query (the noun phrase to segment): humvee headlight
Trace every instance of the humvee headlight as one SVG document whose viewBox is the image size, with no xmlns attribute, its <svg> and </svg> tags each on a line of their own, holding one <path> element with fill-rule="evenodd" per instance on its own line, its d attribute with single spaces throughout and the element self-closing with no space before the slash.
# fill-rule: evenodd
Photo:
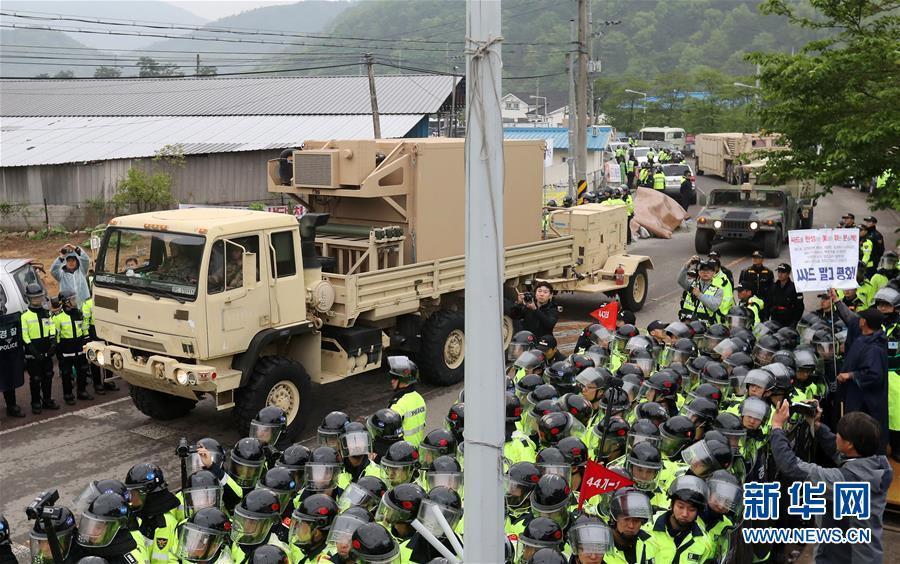
<svg viewBox="0 0 900 564">
<path fill-rule="evenodd" d="M 189 378 L 188 377 L 188 372 L 182 369 L 177 369 L 175 372 L 175 377 L 177 382 L 181 385 L 188 385 Z"/>
<path fill-rule="evenodd" d="M 754 221 L 750 223 L 749 226 L 751 230 L 755 230 L 758 229 L 759 225 L 756 221 Z"/>
<path fill-rule="evenodd" d="M 718 220 L 715 220 L 713 224 L 714 228 L 716 229 L 720 229 L 722 226 L 722 221 Z"/>
<path fill-rule="evenodd" d="M 698 217 L 697 222 L 701 224 L 705 224 L 707 221 L 707 219 L 706 218 L 701 216 L 702 217 Z"/>
</svg>

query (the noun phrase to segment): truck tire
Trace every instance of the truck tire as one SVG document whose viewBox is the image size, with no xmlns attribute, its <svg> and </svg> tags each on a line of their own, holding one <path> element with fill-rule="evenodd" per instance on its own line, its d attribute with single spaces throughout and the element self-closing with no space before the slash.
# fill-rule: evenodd
<svg viewBox="0 0 900 564">
<path fill-rule="evenodd" d="M 158 420 L 171 420 L 185 416 L 196 406 L 197 401 L 129 384 L 131 398 L 136 408 L 145 415 Z"/>
<path fill-rule="evenodd" d="M 763 244 L 763 252 L 767 258 L 778 258 L 782 248 L 782 237 L 779 229 L 774 231 L 765 233 Z"/>
<path fill-rule="evenodd" d="M 427 319 L 422 330 L 419 358 L 422 365 L 421 376 L 428 382 L 436 385 L 447 386 L 461 382 L 464 377 L 464 368 L 465 352 L 464 333 L 465 327 L 463 313 L 446 310 L 440 310 Z"/>
<path fill-rule="evenodd" d="M 706 229 L 697 229 L 695 235 L 695 250 L 697 254 L 705 255 L 709 253 L 712 247 L 713 233 Z"/>
<path fill-rule="evenodd" d="M 727 183 L 733 185 L 737 183 L 734 180 L 734 169 L 733 164 L 729 162 L 730 163 L 726 163 L 725 170 L 725 179 Z"/>
<path fill-rule="evenodd" d="M 508 347 L 510 343 L 515 332 L 514 323 L 513 319 L 509 316 L 504 314 L 502 320 L 503 342 L 504 351 Z"/>
<path fill-rule="evenodd" d="M 648 293 L 649 285 L 646 266 L 643 263 L 638 265 L 634 272 L 629 279 L 628 285 L 623 289 L 619 291 L 619 298 L 624 307 L 632 312 L 636 312 L 641 310 L 646 300 Z"/>
<path fill-rule="evenodd" d="M 302 403 L 309 400 L 311 393 L 310 377 L 302 365 L 294 360 L 279 356 L 266 356 L 258 359 L 247 385 L 237 391 L 235 395 L 236 406 L 234 412 L 242 436 L 247 436 L 251 422 L 261 408 L 272 405 L 282 408 L 287 416 L 287 425 L 279 441 L 279 445 L 294 443 L 305 425 L 308 413 Z"/>
</svg>

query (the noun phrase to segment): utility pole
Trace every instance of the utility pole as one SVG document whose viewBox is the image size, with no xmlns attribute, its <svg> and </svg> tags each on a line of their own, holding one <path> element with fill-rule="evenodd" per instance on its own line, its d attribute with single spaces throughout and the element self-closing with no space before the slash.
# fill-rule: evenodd
<svg viewBox="0 0 900 564">
<path fill-rule="evenodd" d="M 587 52 L 591 67 L 588 81 L 588 124 L 593 125 L 596 123 L 595 118 L 594 81 L 593 69 L 594 61 L 594 52 L 593 45 L 594 31 L 592 15 L 592 0 L 587 0 L 588 19 L 587 40 Z"/>
<path fill-rule="evenodd" d="M 456 136 L 456 98 L 457 78 L 456 73 L 459 67 L 455 65 L 452 68 L 452 80 L 451 103 L 451 111 L 448 130 L 448 136 L 452 138 Z"/>
<path fill-rule="evenodd" d="M 466 12 L 466 100 L 467 126 L 465 150 L 466 184 L 465 344 L 466 357 L 465 386 L 467 405 L 465 483 L 468 500 L 464 508 L 465 563 L 495 563 L 504 561 L 504 508 L 503 463 L 505 393 L 501 318 L 503 314 L 502 291 L 504 270 L 503 197 L 504 171 L 503 133 L 500 107 L 502 67 L 501 50 L 501 2 L 494 0 L 468 0 Z"/>
<path fill-rule="evenodd" d="M 565 54 L 568 75 L 569 87 L 569 100 L 567 109 L 568 123 L 568 149 L 567 154 L 568 176 L 568 193 L 569 197 L 574 199 L 575 195 L 575 163 L 577 151 L 576 150 L 576 124 L 575 113 L 576 111 L 574 61 L 573 53 L 570 52 Z M 575 24 L 574 20 L 570 20 L 570 33 L 573 49 L 575 44 Z"/>
<path fill-rule="evenodd" d="M 589 33 L 588 24 L 588 0 L 578 0 L 577 72 L 577 80 L 575 92 L 576 118 L 576 158 L 575 162 L 576 170 L 576 203 L 581 204 L 587 189 L 587 137 L 588 115 L 588 37 Z"/>
<path fill-rule="evenodd" d="M 196 54 L 196 67 L 195 74 L 198 75 L 200 74 L 200 56 L 199 54 L 200 53 Z"/>
<path fill-rule="evenodd" d="M 367 68 L 372 114 L 373 120 L 374 136 L 377 140 L 381 138 L 380 118 L 378 108 L 373 66 L 373 58 L 371 53 L 366 53 L 364 56 L 364 60 Z"/>
</svg>

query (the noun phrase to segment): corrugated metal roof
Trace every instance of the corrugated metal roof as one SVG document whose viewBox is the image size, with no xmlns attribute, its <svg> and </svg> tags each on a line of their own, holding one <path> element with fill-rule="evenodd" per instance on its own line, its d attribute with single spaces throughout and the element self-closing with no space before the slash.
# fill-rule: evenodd
<svg viewBox="0 0 900 564">
<path fill-rule="evenodd" d="M 552 139 L 554 149 L 569 150 L 568 129 L 553 127 L 530 127 L 524 126 L 504 128 L 504 139 L 544 140 Z M 611 126 L 595 126 L 588 128 L 588 150 L 597 151 L 605 149 L 608 144 L 612 130 Z"/>
<path fill-rule="evenodd" d="M 265 115 L 343 115 L 372 113 L 367 76 L 249 77 L 89 80 L 0 80 L 0 115 L 26 117 L 57 116 L 184 116 Z M 380 114 L 435 114 L 451 95 L 453 86 L 461 80 L 447 75 L 388 75 L 375 77 Z"/>
<path fill-rule="evenodd" d="M 182 145 L 186 154 L 201 154 L 276 149 L 300 146 L 306 139 L 363 139 L 373 137 L 372 118 L 367 115 L 347 116 L 245 116 L 201 117 L 5 117 L 0 120 L 0 167 L 58 164 L 132 158 L 151 157 L 165 145 Z M 381 117 L 382 136 L 386 138 L 398 138 L 407 135 L 423 119 L 423 115 L 386 115 Z"/>
</svg>

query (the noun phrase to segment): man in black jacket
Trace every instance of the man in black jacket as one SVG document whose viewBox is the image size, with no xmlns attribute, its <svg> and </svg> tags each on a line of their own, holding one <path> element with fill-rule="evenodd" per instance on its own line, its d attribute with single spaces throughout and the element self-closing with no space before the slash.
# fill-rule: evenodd
<svg viewBox="0 0 900 564">
<path fill-rule="evenodd" d="M 752 289 L 755 295 L 764 299 L 768 294 L 769 290 L 774 282 L 774 274 L 769 267 L 763 264 L 763 256 L 761 252 L 757 250 L 751 254 L 752 264 L 741 272 L 739 278 L 739 285 L 747 287 Z"/>
<path fill-rule="evenodd" d="M 885 251 L 884 239 L 882 234 L 877 230 L 877 218 L 873 216 L 868 216 L 863 219 L 863 223 L 866 227 L 868 231 L 868 238 L 873 242 L 873 247 L 871 259 L 874 265 L 867 274 L 869 276 L 873 275 L 877 269 L 881 258 Z"/>
<path fill-rule="evenodd" d="M 552 300 L 552 286 L 546 282 L 539 282 L 534 288 L 533 292 L 519 293 L 515 304 L 512 309 L 512 317 L 517 320 L 517 330 L 527 330 L 538 336 L 551 335 L 558 320 L 558 312 L 556 304 Z"/>
<path fill-rule="evenodd" d="M 770 289 L 765 299 L 766 310 L 770 318 L 784 326 L 794 326 L 800 319 L 803 313 L 803 299 L 801 294 L 797 293 L 795 286 L 790 277 L 791 268 L 789 264 L 783 263 L 776 268 L 776 280 Z"/>
</svg>

